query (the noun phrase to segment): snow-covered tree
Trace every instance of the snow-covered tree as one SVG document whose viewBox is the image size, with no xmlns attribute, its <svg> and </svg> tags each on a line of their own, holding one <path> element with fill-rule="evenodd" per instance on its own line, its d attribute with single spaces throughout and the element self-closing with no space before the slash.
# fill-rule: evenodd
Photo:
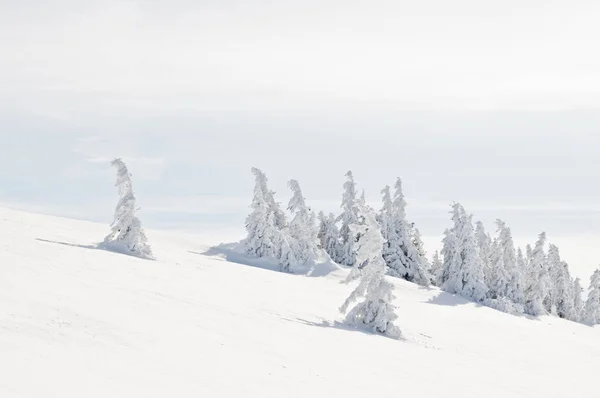
<svg viewBox="0 0 600 398">
<path fill-rule="evenodd" d="M 526 272 L 527 266 L 527 261 L 524 256 L 523 253 L 522 249 L 519 247 L 517 251 L 517 266 L 520 271 L 522 275 Z"/>
<path fill-rule="evenodd" d="M 557 307 L 559 299 L 559 294 L 558 290 L 562 288 L 560 285 L 565 283 L 565 278 L 563 266 L 558 247 L 551 243 L 548 248 L 548 252 L 546 258 L 546 267 L 549 273 L 550 286 L 547 287 L 544 302 L 545 309 L 549 314 L 558 315 L 557 311 Z"/>
<path fill-rule="evenodd" d="M 485 230 L 483 222 L 477 220 L 475 228 L 475 241 L 478 249 L 480 257 L 484 265 L 484 270 L 485 282 L 489 285 L 492 278 L 491 260 L 492 240 L 489 234 Z"/>
<path fill-rule="evenodd" d="M 567 262 L 562 262 L 559 273 L 557 271 L 557 278 L 555 281 L 555 300 L 556 312 L 559 317 L 571 320 L 577 320 L 579 316 L 575 307 L 575 294 L 573 282 L 569 270 Z"/>
<path fill-rule="evenodd" d="M 272 192 L 267 188 L 267 177 L 263 172 L 256 168 L 252 168 L 252 172 L 255 176 L 255 183 L 254 194 L 251 206 L 253 210 L 246 220 L 246 227 L 248 235 L 245 241 L 245 249 L 247 254 L 256 257 L 266 257 L 279 258 L 282 240 L 280 232 L 285 224 L 280 213 L 279 208 L 274 200 Z"/>
<path fill-rule="evenodd" d="M 488 294 L 491 299 L 496 299 L 500 297 L 506 297 L 507 289 L 510 277 L 504 265 L 504 255 L 502 245 L 499 239 L 495 239 L 491 246 L 490 263 L 490 272 L 487 284 L 489 289 Z"/>
<path fill-rule="evenodd" d="M 449 293 L 454 293 L 478 302 L 482 302 L 486 297 L 488 288 L 485 283 L 484 278 L 483 262 L 480 257 L 474 238 L 474 229 L 472 223 L 472 217 L 467 215 L 464 209 L 459 203 L 453 205 L 452 218 L 454 222 L 453 228 L 447 231 L 444 241 L 444 248 L 443 252 L 444 258 L 444 279 L 442 288 Z"/>
<path fill-rule="evenodd" d="M 337 228 L 335 215 L 333 213 L 329 213 L 328 218 L 321 212 L 319 216 L 320 222 L 320 228 L 319 226 L 320 234 L 320 240 L 322 249 L 329 255 L 331 259 L 334 260 L 338 258 L 340 250 L 339 237 L 339 229 Z"/>
<path fill-rule="evenodd" d="M 325 245 L 325 239 L 327 227 L 327 220 L 323 211 L 320 211 L 318 215 L 319 226 L 317 235 L 318 243 L 320 249 L 324 249 Z"/>
<path fill-rule="evenodd" d="M 459 243 L 456 234 L 455 227 L 445 230 L 444 237 L 442 241 L 443 245 L 441 253 L 442 255 L 443 261 L 441 273 L 441 277 L 439 280 L 438 286 L 443 288 L 444 284 L 453 276 L 458 274 L 460 267 L 461 260 Z M 456 212 L 453 216 L 453 221 L 456 214 Z"/>
<path fill-rule="evenodd" d="M 546 298 L 548 289 L 548 278 L 546 266 L 546 256 L 544 252 L 544 247 L 546 240 L 546 233 L 541 232 L 533 250 L 528 244 L 527 250 L 529 260 L 524 280 L 525 289 L 524 293 L 525 299 L 525 313 L 536 316 L 545 314 L 544 299 Z"/>
<path fill-rule="evenodd" d="M 98 247 L 148 259 L 154 259 L 151 248 L 147 243 L 147 238 L 142 228 L 141 222 L 135 215 L 138 209 L 136 206 L 136 199 L 133 190 L 131 176 L 124 162 L 120 159 L 116 159 L 112 161 L 111 165 L 117 169 L 117 180 L 115 185 L 117 186 L 120 199 L 115 210 L 114 220 L 111 226 L 111 232 Z"/>
<path fill-rule="evenodd" d="M 430 266 L 429 262 L 427 258 L 427 252 L 425 248 L 420 230 L 412 223 L 410 232 L 411 240 L 414 246 L 421 261 L 421 263 L 425 271 L 429 270 Z"/>
<path fill-rule="evenodd" d="M 431 283 L 435 286 L 441 286 L 441 282 L 443 269 L 443 264 L 440 258 L 439 252 L 435 250 L 432 260 L 430 271 Z"/>
<path fill-rule="evenodd" d="M 317 247 L 318 243 L 317 232 L 314 221 L 314 214 L 307 206 L 298 182 L 295 180 L 290 180 L 288 184 L 293 193 L 292 197 L 288 205 L 288 210 L 294 215 L 289 225 L 290 244 L 296 261 L 302 264 L 306 264 L 315 260 L 317 256 Z"/>
<path fill-rule="evenodd" d="M 527 268 L 531 262 L 533 258 L 533 250 L 530 244 L 527 244 L 526 247 L 526 253 L 525 262 Z"/>
<path fill-rule="evenodd" d="M 338 255 L 334 260 L 340 264 L 348 266 L 354 266 L 356 262 L 356 250 L 355 246 L 357 237 L 350 226 L 358 222 L 357 208 L 356 187 L 352 172 L 348 171 L 346 174 L 347 180 L 344 184 L 344 192 L 341 206 L 342 212 L 338 219 L 341 223 L 340 234 L 340 249 Z"/>
<path fill-rule="evenodd" d="M 345 323 L 356 326 L 366 326 L 375 332 L 380 333 L 392 338 L 401 338 L 401 330 L 393 323 L 397 316 L 392 302 L 394 298 L 393 292 L 393 285 L 385 279 L 386 265 L 382 257 L 383 238 L 374 212 L 363 204 L 358 204 L 362 220 L 361 224 L 351 224 L 350 228 L 355 235 L 359 236 L 357 244 L 357 264 L 361 264 L 362 268 L 354 267 L 349 276 L 348 281 L 360 278 L 359 284 L 340 308 L 341 313 L 347 313 Z M 363 301 L 357 304 L 348 312 L 348 308 L 362 297 L 364 297 Z"/>
<path fill-rule="evenodd" d="M 580 279 L 576 278 L 573 284 L 574 313 L 573 318 L 570 319 L 573 321 L 578 322 L 582 321 L 584 305 L 582 298 L 582 294 L 583 290 Z"/>
<path fill-rule="evenodd" d="M 593 273 L 590 279 L 590 284 L 588 296 L 587 300 L 585 304 L 584 313 L 583 319 L 587 324 L 592 325 L 600 324 L 600 268 Z"/>
<path fill-rule="evenodd" d="M 402 183 L 400 178 L 398 178 L 395 185 L 395 192 L 392 200 L 388 186 L 382 192 L 383 196 L 382 200 L 383 206 L 379 216 L 384 238 L 383 256 L 389 268 L 389 274 L 425 286 L 429 285 L 430 281 L 427 268 L 429 267 L 419 235 L 415 241 L 415 236 L 411 236 L 411 226 L 406 219 L 406 203 L 402 189 Z M 416 240 L 421 247 L 417 247 Z"/>
<path fill-rule="evenodd" d="M 499 232 L 498 241 L 502 252 L 504 268 L 508 278 L 506 289 L 504 293 L 505 297 L 514 303 L 520 306 L 524 305 L 524 291 L 522 271 L 516 251 L 510 228 L 501 220 L 497 220 L 498 234 Z"/>
<path fill-rule="evenodd" d="M 276 239 L 276 243 L 279 251 L 275 254 L 279 262 L 281 272 L 294 273 L 294 267 L 298 262 L 294 252 L 293 245 L 293 241 L 289 235 L 285 231 L 281 231 L 277 230 Z"/>
</svg>

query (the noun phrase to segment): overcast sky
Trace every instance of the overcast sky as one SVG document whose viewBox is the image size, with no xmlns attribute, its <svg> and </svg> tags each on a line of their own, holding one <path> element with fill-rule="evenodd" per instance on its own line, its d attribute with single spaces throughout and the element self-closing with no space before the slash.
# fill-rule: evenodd
<svg viewBox="0 0 600 398">
<path fill-rule="evenodd" d="M 500 216 L 511 226 L 520 244 L 534 241 L 536 234 L 544 229 L 580 275 L 586 278 L 600 260 L 600 54 L 596 45 L 600 32 L 600 2 L 593 1 L 512 0 L 491 2 L 477 0 L 371 1 L 201 1 L 197 0 L 89 1 L 0 0 L 0 204 L 109 223 L 115 202 L 114 175 L 106 161 L 122 155 L 131 167 L 143 221 L 150 227 L 240 233 L 252 190 L 251 166 L 263 168 L 282 203 L 288 200 L 286 180 L 298 179 L 314 208 L 337 212 L 345 172 L 351 168 L 370 201 L 376 206 L 381 188 L 399 176 L 404 179 L 410 217 L 420 226 L 432 251 L 448 224 L 449 203 L 459 201 L 493 230 L 492 221 Z"/>
</svg>

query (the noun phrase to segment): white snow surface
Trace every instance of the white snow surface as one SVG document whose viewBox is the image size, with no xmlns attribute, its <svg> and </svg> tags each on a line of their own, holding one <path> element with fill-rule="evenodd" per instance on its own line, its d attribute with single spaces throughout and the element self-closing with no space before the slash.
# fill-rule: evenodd
<svg viewBox="0 0 600 398">
<path fill-rule="evenodd" d="M 510 315 L 473 304 L 434 288 L 425 288 L 394 278 L 399 327 L 405 339 L 398 341 L 340 325 L 343 317 L 337 310 L 354 287 L 341 283 L 348 271 L 336 270 L 321 278 L 287 274 L 231 262 L 217 256 L 201 255 L 210 247 L 199 237 L 156 231 L 147 231 L 158 261 L 150 261 L 92 248 L 109 230 L 106 225 L 25 213 L 0 208 L 0 397 L 145 397 L 421 397 L 556 397 L 597 396 L 597 373 L 600 366 L 600 329 L 549 317 L 535 319 Z"/>
</svg>

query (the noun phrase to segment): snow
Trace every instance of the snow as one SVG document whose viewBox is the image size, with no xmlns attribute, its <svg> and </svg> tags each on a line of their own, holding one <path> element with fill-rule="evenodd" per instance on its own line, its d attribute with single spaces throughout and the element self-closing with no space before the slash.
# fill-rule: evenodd
<svg viewBox="0 0 600 398">
<path fill-rule="evenodd" d="M 292 275 L 228 261 L 223 256 L 205 255 L 213 239 L 148 230 L 157 261 L 150 261 L 92 248 L 106 234 L 106 225 L 0 209 L 0 397 L 282 397 L 326 397 L 399 396 L 440 397 L 555 397 L 594 396 L 597 390 L 596 372 L 600 365 L 600 329 L 545 316 L 538 319 L 510 315 L 474 304 L 434 288 L 424 288 L 399 279 L 389 279 L 395 286 L 398 326 L 402 329 L 404 340 L 397 341 L 344 326 L 338 308 L 355 286 L 340 283 L 348 275 L 346 270 L 333 270 L 320 278 Z"/>
</svg>

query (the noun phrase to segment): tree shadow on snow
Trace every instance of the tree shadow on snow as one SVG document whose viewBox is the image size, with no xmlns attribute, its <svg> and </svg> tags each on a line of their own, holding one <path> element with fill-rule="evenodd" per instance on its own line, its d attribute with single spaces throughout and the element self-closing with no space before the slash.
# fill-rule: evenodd
<svg viewBox="0 0 600 398">
<path fill-rule="evenodd" d="M 35 238 L 35 240 L 46 243 L 50 243 L 60 245 L 79 248 L 88 249 L 98 250 L 98 247 L 95 245 L 84 245 L 65 242 L 49 240 L 44 239 L 40 238 Z"/>
<path fill-rule="evenodd" d="M 300 318 L 291 319 L 287 318 L 281 318 L 286 321 L 297 323 L 313 327 L 318 327 L 323 328 L 343 330 L 343 331 L 358 332 L 370 336 L 390 338 L 391 337 L 378 333 L 374 332 L 373 330 L 367 327 L 362 327 L 349 325 L 341 322 L 336 321 L 332 322 L 323 319 L 319 322 L 312 321 Z M 398 339 L 391 338 L 392 340 L 407 341 L 403 336 Z"/>
<path fill-rule="evenodd" d="M 64 246 L 95 250 L 104 251 L 111 253 L 122 254 L 130 257 L 139 258 L 145 260 L 155 260 L 152 258 L 147 258 L 134 255 L 128 253 L 124 251 L 117 248 L 113 248 L 106 246 L 102 246 L 102 244 L 94 245 L 85 245 L 66 242 L 50 240 L 39 238 L 35 238 L 35 240 L 46 243 L 50 243 Z"/>
<path fill-rule="evenodd" d="M 431 304 L 445 306 L 456 306 L 468 304 L 474 304 L 479 306 L 479 304 L 475 303 L 464 298 L 459 296 L 444 292 L 440 292 L 438 295 L 425 302 Z"/>
<path fill-rule="evenodd" d="M 489 301 L 487 302 L 480 303 L 469 300 L 463 297 L 445 292 L 442 292 L 424 303 L 445 306 L 456 306 L 470 304 L 480 308 L 488 308 L 511 316 L 515 316 L 527 319 L 541 321 L 540 317 L 533 316 L 525 313 L 516 311 L 512 309 L 498 307 Z"/>
<path fill-rule="evenodd" d="M 215 257 L 225 261 L 273 271 L 280 271 L 280 265 L 275 259 L 269 258 L 259 258 L 246 255 L 243 251 L 243 246 L 238 242 L 233 243 L 223 243 L 219 245 L 211 247 L 203 253 L 188 251 L 189 253 L 211 257 Z M 295 267 L 293 274 L 310 276 L 311 277 L 318 277 L 325 276 L 341 268 L 330 261 L 324 261 L 313 265 L 299 266 Z"/>
</svg>

